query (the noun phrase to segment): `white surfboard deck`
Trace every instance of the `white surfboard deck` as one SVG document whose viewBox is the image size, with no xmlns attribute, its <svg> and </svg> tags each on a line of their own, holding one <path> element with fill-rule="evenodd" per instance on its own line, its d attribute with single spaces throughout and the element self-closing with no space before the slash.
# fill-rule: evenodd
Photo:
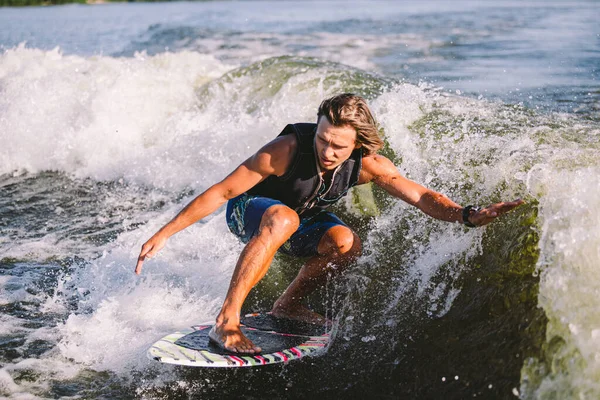
<svg viewBox="0 0 600 400">
<path fill-rule="evenodd" d="M 246 315 L 242 320 L 242 331 L 256 345 L 262 348 L 262 353 L 250 355 L 228 352 L 209 341 L 208 334 L 215 321 L 195 325 L 189 328 L 167 335 L 152 345 L 147 352 L 148 358 L 164 363 L 200 367 L 249 367 L 281 363 L 285 363 L 308 356 L 317 356 L 325 353 L 330 342 L 330 334 L 324 327 L 284 320 L 273 317 L 268 313 L 262 314 L 257 313 Z"/>
</svg>

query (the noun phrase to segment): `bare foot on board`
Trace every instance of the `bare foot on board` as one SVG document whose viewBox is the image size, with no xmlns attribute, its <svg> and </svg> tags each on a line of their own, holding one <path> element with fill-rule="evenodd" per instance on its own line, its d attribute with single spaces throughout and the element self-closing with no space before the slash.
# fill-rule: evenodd
<svg viewBox="0 0 600 400">
<path fill-rule="evenodd" d="M 214 325 L 208 334 L 211 341 L 218 346 L 230 352 L 242 354 L 257 354 L 261 352 L 261 348 L 253 344 L 240 330 L 239 326 L 231 327 L 227 327 L 223 325 Z"/>
<path fill-rule="evenodd" d="M 274 317 L 281 318 L 285 318 L 307 323 L 317 325 L 326 326 L 330 326 L 333 322 L 302 305 L 286 306 L 276 302 L 271 311 L 271 313 Z"/>
</svg>

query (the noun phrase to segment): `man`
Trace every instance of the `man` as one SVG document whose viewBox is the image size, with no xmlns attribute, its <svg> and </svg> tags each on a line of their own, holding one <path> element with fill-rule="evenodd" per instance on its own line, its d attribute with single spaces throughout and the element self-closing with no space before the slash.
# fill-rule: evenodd
<svg viewBox="0 0 600 400">
<path fill-rule="evenodd" d="M 302 300 L 317 287 L 325 282 L 328 274 L 337 274 L 360 255 L 361 245 L 357 234 L 326 208 L 344 196 L 351 186 L 374 182 L 393 196 L 401 199 L 435 218 L 451 222 L 460 222 L 472 227 L 484 225 L 521 204 L 522 200 L 494 204 L 484 209 L 468 206 L 464 208 L 442 195 L 401 176 L 391 161 L 376 153 L 383 145 L 372 115 L 364 99 L 352 94 L 342 94 L 323 101 L 319 107 L 317 124 L 289 124 L 277 138 L 265 145 L 224 179 L 198 196 L 142 246 L 135 272 L 139 275 L 145 258 L 154 256 L 165 244 L 169 237 L 210 214 L 227 202 L 227 222 L 231 231 L 247 243 L 237 262 L 225 300 L 209 338 L 225 349 L 236 353 L 253 354 L 262 351 L 240 331 L 240 314 L 243 303 L 252 288 L 266 274 L 276 251 L 308 259 L 294 280 L 275 303 L 272 309 L 273 316 L 323 324 L 324 318 L 302 305 Z"/>
</svg>

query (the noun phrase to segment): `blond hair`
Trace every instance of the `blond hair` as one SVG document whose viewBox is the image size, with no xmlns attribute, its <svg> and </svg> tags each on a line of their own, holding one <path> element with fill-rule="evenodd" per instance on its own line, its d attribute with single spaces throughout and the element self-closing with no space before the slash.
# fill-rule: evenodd
<svg viewBox="0 0 600 400">
<path fill-rule="evenodd" d="M 330 123 L 335 126 L 341 126 L 348 125 L 355 129 L 357 136 L 356 140 L 364 149 L 367 155 L 374 154 L 383 147 L 384 143 L 378 133 L 378 127 L 367 104 L 365 99 L 357 95 L 350 93 L 345 93 L 323 100 L 318 110 L 318 120 L 321 116 L 325 116 Z"/>
</svg>

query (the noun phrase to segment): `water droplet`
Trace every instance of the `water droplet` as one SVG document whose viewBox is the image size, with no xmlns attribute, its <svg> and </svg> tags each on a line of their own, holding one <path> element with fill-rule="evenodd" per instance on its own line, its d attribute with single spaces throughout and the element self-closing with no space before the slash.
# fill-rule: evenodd
<svg viewBox="0 0 600 400">
<path fill-rule="evenodd" d="M 377 338 L 376 337 L 375 335 L 368 335 L 370 336 L 365 336 L 361 338 L 362 341 L 366 343 L 372 341 L 373 341 Z"/>
</svg>

